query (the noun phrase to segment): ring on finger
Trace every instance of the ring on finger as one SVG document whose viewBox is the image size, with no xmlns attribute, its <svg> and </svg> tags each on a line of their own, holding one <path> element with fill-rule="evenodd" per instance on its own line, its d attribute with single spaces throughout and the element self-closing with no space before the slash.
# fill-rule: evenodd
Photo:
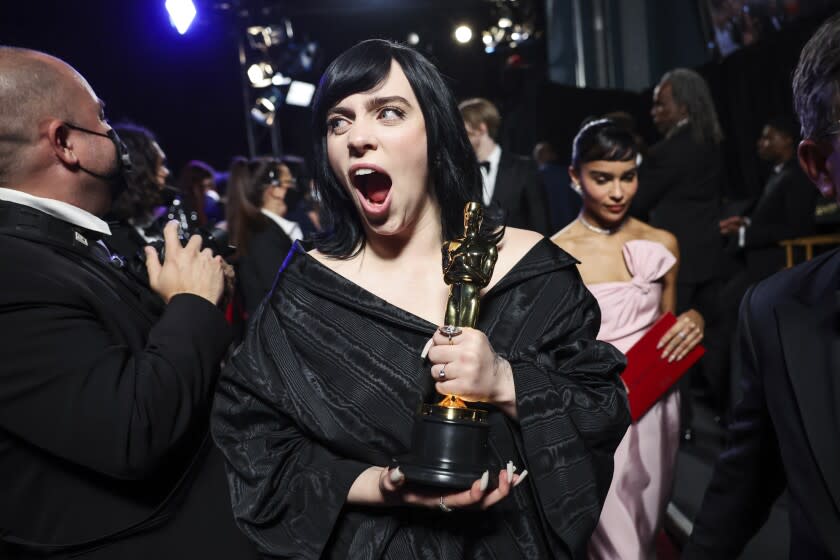
<svg viewBox="0 0 840 560">
<path fill-rule="evenodd" d="M 687 335 L 686 334 L 686 333 L 682 331 L 678 331 L 680 332 L 676 333 L 680 338 L 685 339 Z"/>
<path fill-rule="evenodd" d="M 446 376 L 445 371 L 446 364 L 443 364 L 440 371 L 438 374 L 438 378 L 442 380 L 445 379 Z"/>
<path fill-rule="evenodd" d="M 453 509 L 447 506 L 444 501 L 444 497 L 442 496 L 441 495 L 439 502 L 439 508 L 442 512 L 447 513 L 449 513 L 453 511 Z"/>
</svg>

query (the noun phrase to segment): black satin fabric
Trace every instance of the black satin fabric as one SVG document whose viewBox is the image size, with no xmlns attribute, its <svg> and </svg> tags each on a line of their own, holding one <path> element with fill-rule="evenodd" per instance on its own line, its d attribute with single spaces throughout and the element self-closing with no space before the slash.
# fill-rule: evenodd
<svg viewBox="0 0 840 560">
<path fill-rule="evenodd" d="M 450 514 L 418 508 L 357 507 L 345 503 L 349 488 L 360 473 L 372 465 L 385 465 L 408 449 L 416 408 L 434 392 L 428 364 L 419 355 L 437 326 L 389 304 L 320 264 L 295 244 L 273 293 L 255 314 L 245 340 L 224 371 L 218 387 L 213 418 L 213 437 L 228 459 L 228 477 L 235 517 L 241 527 L 267 556 L 280 558 L 391 559 L 494 559 L 583 557 L 611 481 L 614 451 L 630 422 L 626 399 L 618 376 L 624 365 L 624 356 L 610 345 L 594 340 L 601 322 L 597 303 L 581 282 L 573 259 L 545 238 L 482 298 L 479 324 L 496 351 L 510 361 L 515 376 L 519 421 L 515 423 L 498 411 L 492 413 L 490 444 L 500 465 L 511 459 L 530 476 L 505 500 L 486 511 L 456 511 Z"/>
</svg>

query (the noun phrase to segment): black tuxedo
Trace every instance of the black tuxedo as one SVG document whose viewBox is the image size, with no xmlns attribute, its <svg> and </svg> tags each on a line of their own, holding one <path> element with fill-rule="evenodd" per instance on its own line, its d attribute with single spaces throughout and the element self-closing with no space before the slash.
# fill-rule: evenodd
<svg viewBox="0 0 840 560">
<path fill-rule="evenodd" d="M 506 224 L 512 227 L 528 229 L 546 235 L 553 233 L 551 229 L 548 198 L 535 161 L 529 158 L 512 154 L 502 149 L 491 203 L 497 203 L 507 214 Z"/>
<path fill-rule="evenodd" d="M 677 129 L 674 133 L 651 148 L 640 169 L 639 187 L 631 209 L 632 214 L 650 222 L 655 227 L 667 230 L 677 237 L 680 253 L 679 283 L 698 284 L 716 276 L 722 254 L 719 226 L 719 209 L 722 184 L 722 153 L 719 145 L 711 144 L 698 144 L 692 139 L 690 123 Z"/>
<path fill-rule="evenodd" d="M 747 541 L 765 521 L 772 503 L 786 486 L 790 494 L 791 558 L 814 559 L 840 557 L 840 387 L 840 356 L 837 295 L 840 284 L 840 251 L 836 250 L 795 268 L 781 272 L 756 285 L 746 294 L 741 309 L 739 358 L 742 364 L 744 396 L 735 409 L 727 450 L 721 455 L 683 558 L 735 558 Z"/>
<path fill-rule="evenodd" d="M 242 299 L 243 306 L 248 315 L 251 316 L 272 287 L 278 271 L 292 246 L 292 241 L 282 228 L 272 220 L 266 218 L 264 228 L 252 236 L 248 243 L 247 252 L 239 257 L 236 264 L 237 286 Z"/>
<path fill-rule="evenodd" d="M 744 257 L 750 282 L 756 282 L 784 268 L 786 262 L 784 249 L 778 245 L 779 241 L 813 234 L 815 230 L 814 214 L 818 196 L 817 190 L 804 174 L 795 158 L 785 163 L 780 171 L 769 178 L 759 199 L 749 216 L 751 223 L 745 230 Z"/>
<path fill-rule="evenodd" d="M 6 263 L 0 281 L 0 451 L 0 558 L 66 558 L 71 552 L 84 559 L 254 558 L 253 548 L 238 531 L 232 518 L 222 461 L 206 434 L 218 365 L 231 339 L 221 311 L 203 299 L 189 294 L 176 295 L 166 306 L 155 294 L 122 271 L 102 260 L 95 234 L 24 206 L 0 201 L 0 262 Z"/>
</svg>

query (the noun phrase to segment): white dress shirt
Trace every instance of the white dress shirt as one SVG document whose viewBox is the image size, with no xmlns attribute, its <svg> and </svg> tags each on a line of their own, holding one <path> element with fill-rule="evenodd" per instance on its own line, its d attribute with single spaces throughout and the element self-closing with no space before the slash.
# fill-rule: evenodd
<svg viewBox="0 0 840 560">
<path fill-rule="evenodd" d="M 268 210 L 261 208 L 262 213 L 277 224 L 288 236 L 292 242 L 298 241 L 303 238 L 303 233 L 298 223 L 286 219 Z"/>
<path fill-rule="evenodd" d="M 483 200 L 485 205 L 489 205 L 492 199 L 495 190 L 495 186 L 497 177 L 501 153 L 502 151 L 498 144 L 489 155 L 486 161 L 490 162 L 490 167 L 487 171 L 483 166 L 481 169 L 483 181 Z"/>
<path fill-rule="evenodd" d="M 56 218 L 87 230 L 110 236 L 111 231 L 107 223 L 89 212 L 70 204 L 49 198 L 39 197 L 14 189 L 0 188 L 0 200 L 24 205 L 43 212 Z"/>
</svg>

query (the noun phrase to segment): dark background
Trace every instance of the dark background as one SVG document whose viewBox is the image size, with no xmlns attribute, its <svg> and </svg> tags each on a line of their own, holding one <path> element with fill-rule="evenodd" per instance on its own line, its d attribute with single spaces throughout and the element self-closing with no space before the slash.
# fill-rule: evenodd
<svg viewBox="0 0 840 560">
<path fill-rule="evenodd" d="M 179 35 L 169 23 L 163 0 L 79 0 L 72 2 L 2 0 L 0 4 L 0 44 L 35 48 L 60 57 L 78 69 L 107 103 L 107 113 L 113 122 L 129 119 L 156 132 L 175 173 L 188 159 L 201 159 L 224 171 L 233 156 L 248 153 L 236 30 L 231 13 L 208 9 L 215 2 L 198 0 L 199 17 L 185 36 Z M 649 115 L 651 90 L 585 89 L 548 82 L 544 39 L 518 49 L 485 54 L 479 37 L 467 45 L 456 45 L 451 34 L 456 24 L 468 21 L 476 32 L 493 19 L 487 0 L 247 0 L 258 8 L 251 11 L 257 18 L 260 5 L 292 20 L 297 37 L 317 40 L 321 50 L 311 74 L 299 78 L 314 82 L 333 57 L 362 39 L 378 37 L 404 41 L 410 31 L 422 37 L 418 48 L 439 65 L 459 99 L 480 95 L 496 101 L 505 117 L 500 140 L 505 149 L 528 154 L 537 140 L 550 140 L 567 161 L 573 136 L 584 118 L 618 109 L 636 116 L 641 134 L 651 143 L 657 140 Z M 766 118 L 792 111 L 790 88 L 791 76 L 800 48 L 825 16 L 804 20 L 726 58 L 707 62 L 698 68 L 709 81 L 727 138 L 728 193 L 736 198 L 757 193 L 765 172 L 755 156 L 755 141 Z M 658 2 L 651 3 L 655 22 L 648 38 L 653 58 L 679 61 L 678 49 L 668 50 L 668 40 L 683 26 L 686 35 L 703 39 L 694 22 L 698 4 L 693 0 L 668 0 L 666 9 Z M 279 115 L 285 152 L 308 156 L 310 123 L 308 109 L 284 107 Z M 544 26 L 543 2 L 537 2 L 537 26 Z M 706 45 L 698 45 L 690 54 L 693 61 Z M 682 21 L 672 14 L 683 13 Z"/>
</svg>

